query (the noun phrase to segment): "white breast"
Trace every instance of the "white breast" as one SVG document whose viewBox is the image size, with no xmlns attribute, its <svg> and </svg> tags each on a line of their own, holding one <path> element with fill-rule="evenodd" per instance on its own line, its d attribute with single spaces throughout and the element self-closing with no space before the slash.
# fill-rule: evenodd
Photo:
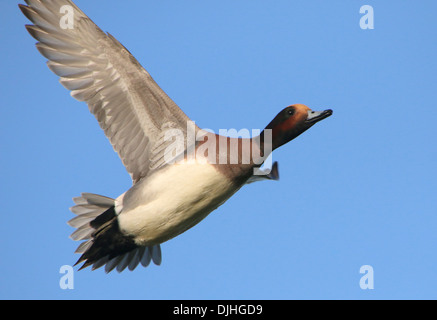
<svg viewBox="0 0 437 320">
<path fill-rule="evenodd" d="M 128 197 L 132 199 L 137 199 L 134 208 L 127 203 L 123 203 L 123 207 L 129 210 L 123 209 L 118 218 L 121 231 L 126 234 L 133 235 L 138 245 L 151 245 L 164 242 L 176 236 L 190 228 L 202 220 L 212 211 L 224 202 L 240 188 L 231 183 L 231 181 L 209 164 L 187 163 L 181 163 L 168 166 L 157 174 L 153 175 L 135 190 L 135 194 Z"/>
</svg>

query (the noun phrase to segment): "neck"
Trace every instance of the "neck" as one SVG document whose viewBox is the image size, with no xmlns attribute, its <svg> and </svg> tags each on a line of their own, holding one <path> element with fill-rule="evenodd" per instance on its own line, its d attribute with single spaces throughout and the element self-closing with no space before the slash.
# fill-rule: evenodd
<svg viewBox="0 0 437 320">
<path fill-rule="evenodd" d="M 261 132 L 259 136 L 253 138 L 252 141 L 253 145 L 257 148 L 256 152 L 253 152 L 253 157 L 259 159 L 254 159 L 256 163 L 264 162 L 264 161 L 276 147 L 273 141 L 272 136 L 272 130 L 267 128 Z"/>
<path fill-rule="evenodd" d="M 268 127 L 266 127 L 261 133 L 259 137 L 260 137 L 260 145 L 263 149 L 267 150 L 267 147 L 270 151 L 270 152 L 276 149 L 280 146 L 283 145 L 279 143 L 280 138 L 274 130 Z"/>
</svg>

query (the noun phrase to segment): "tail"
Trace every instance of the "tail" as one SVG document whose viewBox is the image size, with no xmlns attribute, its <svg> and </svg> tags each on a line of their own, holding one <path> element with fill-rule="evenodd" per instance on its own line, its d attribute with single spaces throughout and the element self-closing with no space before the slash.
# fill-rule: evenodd
<svg viewBox="0 0 437 320">
<path fill-rule="evenodd" d="M 123 271 L 127 266 L 132 272 L 140 263 L 145 267 L 149 265 L 151 260 L 158 266 L 162 261 L 160 244 L 146 247 L 137 245 L 132 237 L 123 234 L 120 230 L 115 209 L 115 200 L 107 197 L 89 193 L 82 193 L 80 197 L 72 198 L 76 205 L 69 209 L 78 216 L 68 221 L 69 225 L 78 229 L 69 236 L 75 241 L 86 240 L 80 244 L 75 253 L 81 253 L 81 256 L 75 265 L 84 262 L 79 270 L 87 267 L 91 265 L 93 270 L 105 265 L 105 270 L 107 273 L 111 271 L 115 268 L 119 272 Z"/>
</svg>

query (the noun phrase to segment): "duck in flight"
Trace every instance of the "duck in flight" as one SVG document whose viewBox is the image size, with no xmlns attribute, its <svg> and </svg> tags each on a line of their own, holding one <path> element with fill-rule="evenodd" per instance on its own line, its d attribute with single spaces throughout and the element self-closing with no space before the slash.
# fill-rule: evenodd
<svg viewBox="0 0 437 320">
<path fill-rule="evenodd" d="M 107 273 L 115 269 L 120 272 L 127 268 L 133 271 L 140 263 L 145 267 L 152 261 L 158 266 L 161 262 L 160 244 L 179 235 L 195 225 L 228 199 L 246 183 L 267 179 L 278 180 L 278 169 L 276 161 L 270 170 L 260 170 L 261 165 L 273 150 L 295 138 L 319 121 L 332 115 L 332 110 L 317 112 L 301 104 L 291 105 L 282 110 L 258 136 L 250 138 L 229 138 L 205 131 L 196 126 L 158 85 L 127 49 L 110 34 L 104 32 L 96 25 L 70 0 L 24 0 L 28 5 L 19 5 L 22 12 L 34 24 L 26 26 L 28 31 L 38 42 L 35 46 L 48 61 L 48 66 L 77 100 L 86 102 L 132 178 L 133 186 L 115 199 L 85 192 L 73 199 L 76 204 L 70 209 L 77 216 L 68 222 L 76 229 L 70 238 L 82 242 L 75 252 L 82 254 L 76 264 L 83 263 L 80 269 L 91 266 L 93 270 L 104 266 Z M 179 133 L 169 139 L 169 132 Z"/>
</svg>

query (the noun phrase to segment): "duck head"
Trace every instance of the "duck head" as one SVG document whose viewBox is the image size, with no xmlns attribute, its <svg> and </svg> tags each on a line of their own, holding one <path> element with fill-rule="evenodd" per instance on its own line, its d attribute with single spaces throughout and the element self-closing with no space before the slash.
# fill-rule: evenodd
<svg viewBox="0 0 437 320">
<path fill-rule="evenodd" d="M 302 104 L 296 104 L 287 107 L 280 112 L 278 114 L 266 127 L 265 129 L 272 129 L 272 150 L 273 150 L 292 140 L 310 128 L 316 123 L 332 115 L 333 111 L 329 109 L 322 111 L 314 111 Z"/>
</svg>

